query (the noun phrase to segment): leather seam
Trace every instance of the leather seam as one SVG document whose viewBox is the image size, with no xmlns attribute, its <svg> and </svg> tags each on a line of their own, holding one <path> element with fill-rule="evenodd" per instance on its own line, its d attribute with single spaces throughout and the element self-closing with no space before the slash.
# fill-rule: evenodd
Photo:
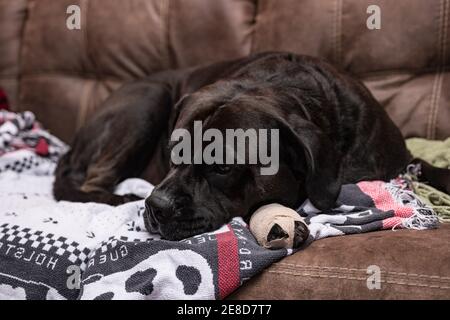
<svg viewBox="0 0 450 320">
<path fill-rule="evenodd" d="M 438 86 L 436 94 L 435 103 L 431 127 L 432 129 L 432 139 L 436 139 L 437 123 L 438 116 L 440 105 L 440 100 L 441 96 L 444 73 L 442 69 L 445 63 L 446 55 L 446 43 L 448 28 L 449 4 L 449 0 L 444 0 L 444 16 L 442 29 L 441 44 L 441 59 L 439 69 L 439 75 Z"/>
<path fill-rule="evenodd" d="M 28 0 L 26 7 L 26 15 L 23 27 L 21 31 L 21 36 L 19 52 L 19 57 L 18 61 L 19 65 L 19 72 L 17 75 L 17 87 L 18 85 L 16 96 L 18 104 L 19 106 L 22 99 L 23 99 L 22 84 L 22 64 L 23 58 L 26 54 L 28 50 L 27 51 L 27 46 L 25 42 L 26 35 L 28 34 L 26 30 L 30 28 L 30 22 L 29 24 L 31 8 L 35 5 L 35 0 Z M 12 105 L 12 111 L 19 111 L 15 110 L 18 106 L 15 109 Z"/>
<path fill-rule="evenodd" d="M 166 69 L 170 69 L 171 64 L 170 57 L 170 16 L 171 0 L 161 1 L 159 6 L 160 10 L 161 22 L 161 26 L 162 30 L 160 40 L 160 45 L 161 59 L 162 65 L 164 65 Z"/>
<path fill-rule="evenodd" d="M 0 74 L 0 79 L 17 79 L 17 78 L 20 74 L 20 72 L 16 73 L 18 74 Z"/>
<path fill-rule="evenodd" d="M 431 112 L 430 130 L 429 139 L 435 140 L 436 136 L 437 116 L 439 108 L 439 102 L 441 94 L 442 85 L 443 79 L 443 71 L 439 71 L 436 76 L 437 87 L 435 92 L 434 103 Z"/>
<path fill-rule="evenodd" d="M 431 68 L 415 69 L 407 70 L 409 69 L 402 70 L 396 69 L 390 70 L 369 72 L 367 73 L 355 74 L 356 77 L 363 80 L 394 75 L 399 75 L 413 73 L 418 73 L 417 76 L 431 75 L 436 72 L 436 68 Z M 54 76 L 55 77 L 59 76 L 76 77 L 83 79 L 88 79 L 99 80 L 98 76 L 92 73 L 88 73 L 69 71 L 39 71 L 37 72 L 29 72 L 21 74 L 22 77 Z M 135 78 L 126 79 L 111 75 L 101 75 L 101 79 L 109 81 L 115 81 L 120 82 L 129 81 Z M 446 72 L 450 71 L 450 66 L 448 66 L 443 68 L 443 71 Z M 10 76 L 6 75 L 5 77 L 9 78 L 14 76 Z M 0 74 L 0 78 L 4 77 Z"/>
<path fill-rule="evenodd" d="M 94 74 L 85 73 L 67 72 L 38 72 L 34 73 L 27 73 L 22 75 L 23 78 L 27 78 L 48 77 L 61 77 L 78 78 L 81 80 L 89 80 L 101 82 L 99 79 L 99 77 Z M 130 81 L 134 79 L 124 79 L 112 76 L 102 76 L 102 80 L 105 81 L 110 81 L 121 82 Z"/>
<path fill-rule="evenodd" d="M 335 0 L 335 4 L 334 25 L 334 33 L 333 37 L 334 51 L 336 64 L 339 65 L 341 64 L 342 46 L 341 42 L 342 30 L 342 0 Z"/>
<path fill-rule="evenodd" d="M 429 68 L 415 69 L 399 69 L 385 70 L 369 72 L 359 73 L 361 74 L 355 73 L 358 79 L 368 79 L 381 78 L 390 76 L 401 75 L 405 75 L 412 74 L 414 78 L 426 75 L 431 75 L 436 74 L 436 67 L 427 67 Z M 450 66 L 445 66 L 440 70 L 445 73 L 450 71 Z"/>
<path fill-rule="evenodd" d="M 295 276 L 307 276 L 319 278 L 336 279 L 356 280 L 361 281 L 365 281 L 368 279 L 365 277 L 360 277 L 344 275 L 335 275 L 315 274 L 304 272 L 281 271 L 272 270 L 268 270 L 269 273 L 279 274 L 283 274 Z M 392 284 L 411 286 L 418 287 L 436 288 L 441 289 L 450 289 L 450 286 L 444 286 L 424 284 L 400 281 L 389 280 L 385 280 L 381 279 L 380 281 L 381 283 Z"/>
<path fill-rule="evenodd" d="M 280 262 L 275 264 L 275 266 L 278 265 L 283 265 L 291 267 L 300 268 L 306 268 L 322 270 L 329 270 L 333 271 L 334 270 L 356 272 L 364 272 L 368 271 L 365 269 L 351 268 L 341 267 L 319 266 L 309 266 L 294 264 L 284 262 Z M 396 272 L 392 271 L 387 271 L 383 273 L 404 276 L 419 277 L 431 279 L 450 280 L 450 277 L 441 276 L 435 275 L 429 275 L 413 273 Z"/>
<path fill-rule="evenodd" d="M 27 26 L 29 21 L 30 3 L 34 1 L 35 0 L 27 0 L 25 8 L 25 15 L 20 32 L 20 37 L 18 53 L 18 57 L 17 61 L 18 65 L 18 71 L 16 75 L 15 76 L 17 89 L 15 98 L 14 96 L 13 99 L 17 102 L 17 106 L 11 105 L 11 109 L 14 111 L 18 111 L 17 110 L 21 96 L 20 97 L 21 89 L 21 78 L 22 62 L 24 47 L 25 34 Z"/>
<path fill-rule="evenodd" d="M 251 39 L 250 52 L 251 54 L 254 53 L 256 40 L 257 26 L 259 20 L 260 0 L 255 0 L 254 3 L 254 11 L 253 15 L 252 24 Z"/>
<path fill-rule="evenodd" d="M 446 4 L 447 0 L 440 0 L 438 20 L 438 33 L 437 42 L 438 54 L 438 64 L 435 77 L 433 83 L 430 102 L 429 111 L 427 119 L 427 139 L 434 139 L 436 131 L 437 111 L 438 108 L 443 76 L 442 67 L 444 65 L 445 57 L 443 55 L 445 51 L 445 40 L 444 35 L 447 30 L 444 30 L 446 23 Z"/>
<path fill-rule="evenodd" d="M 91 97 L 95 87 L 98 83 L 99 82 L 93 82 L 89 81 L 89 82 L 84 83 L 82 93 L 80 97 L 80 108 L 75 122 L 77 131 L 84 123 L 87 116 L 89 103 L 89 97 Z"/>
<path fill-rule="evenodd" d="M 80 95 L 79 106 L 77 109 L 77 114 L 75 123 L 75 127 L 78 128 L 82 126 L 82 121 L 86 116 L 88 105 L 88 97 L 92 91 L 89 88 L 90 83 L 84 83 L 82 91 Z M 89 46 L 88 35 L 88 22 L 89 0 L 82 0 L 81 4 L 84 8 L 82 16 L 82 21 L 84 21 L 84 25 L 82 25 L 84 53 L 87 59 L 90 60 L 90 56 L 88 46 Z M 92 61 L 93 67 L 95 63 Z M 94 71 L 96 69 L 94 66 Z"/>
</svg>

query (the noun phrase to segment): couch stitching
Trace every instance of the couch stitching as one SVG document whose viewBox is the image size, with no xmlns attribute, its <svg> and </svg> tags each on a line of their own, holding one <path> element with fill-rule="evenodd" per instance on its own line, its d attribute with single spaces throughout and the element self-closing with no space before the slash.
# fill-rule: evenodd
<svg viewBox="0 0 450 320">
<path fill-rule="evenodd" d="M 418 76 L 434 74 L 436 71 L 436 67 L 429 67 L 431 68 L 411 69 L 398 69 L 375 71 L 362 73 L 358 74 L 358 73 L 355 74 L 358 78 L 363 79 L 369 79 L 394 75 L 408 74 L 413 73 Z M 95 74 L 86 72 L 66 71 L 62 71 L 54 70 L 52 71 L 41 71 L 29 72 L 21 74 L 22 77 L 54 76 L 65 76 L 69 77 L 90 78 L 98 80 L 98 76 Z M 121 82 L 130 80 L 113 75 L 102 74 L 101 78 L 113 81 Z M 14 77 L 14 75 L 0 75 L 0 78 L 9 78 Z M 450 71 L 450 65 L 442 68 L 443 71 L 446 72 Z M 155 70 L 154 72 L 159 72 Z"/>
<path fill-rule="evenodd" d="M 334 24 L 333 44 L 334 48 L 335 60 L 337 65 L 341 65 L 341 55 L 342 47 L 341 49 L 342 23 L 342 0 L 336 0 L 335 3 Z"/>
<path fill-rule="evenodd" d="M 442 60 L 442 66 L 444 66 L 447 58 L 447 41 L 449 28 L 450 28 L 449 24 L 449 20 L 450 12 L 449 14 L 450 8 L 450 1 L 448 0 L 446 0 L 446 7 L 444 25 L 443 45 Z"/>
<path fill-rule="evenodd" d="M 24 42 L 26 29 L 28 25 L 30 6 L 31 1 L 27 0 L 26 2 L 25 11 L 25 16 L 21 26 L 19 44 L 17 64 L 18 62 L 18 70 L 16 75 L 15 73 L 15 77 L 17 89 L 15 97 L 11 98 L 16 102 L 16 106 L 12 105 L 11 108 L 15 112 L 18 107 L 21 96 L 20 97 L 21 89 L 21 78 L 22 64 L 22 60 L 24 48 Z"/>
<path fill-rule="evenodd" d="M 89 90 L 90 83 L 85 83 L 82 91 L 80 95 L 80 99 L 79 108 L 77 108 L 77 115 L 75 123 L 75 127 L 78 128 L 82 125 L 82 119 L 86 118 L 87 111 L 89 98 L 88 97 L 93 89 Z M 81 4 L 84 9 L 82 12 L 82 21 L 84 21 L 84 25 L 82 27 L 84 52 L 86 59 L 91 60 L 88 47 L 88 22 L 89 0 L 81 0 Z M 92 61 L 94 68 L 94 73 L 97 74 L 94 62 Z"/>
<path fill-rule="evenodd" d="M 443 30 L 445 26 L 446 0 L 440 0 L 438 20 L 438 35 L 437 39 L 438 57 L 438 64 L 435 77 L 433 83 L 431 95 L 431 98 L 427 120 L 427 139 L 434 139 L 435 135 L 435 126 L 436 118 L 435 114 L 438 106 L 440 91 L 442 80 L 442 72 L 441 68 L 443 64 L 443 56 L 442 56 L 444 49 L 443 50 L 444 44 L 443 37 L 445 30 Z"/>
<path fill-rule="evenodd" d="M 339 279 L 360 280 L 366 280 L 366 278 L 362 277 L 351 276 L 345 275 L 329 275 L 317 273 L 299 272 L 290 271 L 282 270 L 268 270 L 269 273 L 281 274 L 285 274 L 297 276 L 306 276 L 324 278 L 335 278 Z"/>
<path fill-rule="evenodd" d="M 295 264 L 283 262 L 279 262 L 274 265 L 282 265 L 294 267 L 303 268 L 313 268 L 320 269 L 333 270 L 338 269 L 336 270 L 353 271 L 365 271 L 365 269 L 350 268 L 342 267 L 337 267 L 319 266 L 311 266 Z"/>
<path fill-rule="evenodd" d="M 329 270 L 341 270 L 343 271 L 366 272 L 366 269 L 348 268 L 344 267 L 340 267 L 318 266 L 309 266 L 294 264 L 283 262 L 279 262 L 274 265 L 282 265 L 299 268 L 305 268 Z M 396 272 L 392 271 L 386 271 L 385 273 L 396 275 L 409 276 L 419 277 L 433 279 L 450 280 L 450 277 L 446 277 L 434 275 L 429 275 L 413 273 Z"/>
<path fill-rule="evenodd" d="M 27 30 L 30 26 L 29 22 L 31 9 L 34 4 L 35 6 L 35 0 L 28 0 L 26 7 L 26 15 L 22 30 L 21 31 L 21 35 L 19 53 L 19 72 L 17 76 L 17 91 L 16 96 L 17 106 L 12 106 L 14 111 L 19 111 L 14 109 L 19 108 L 20 102 L 23 98 L 22 81 L 22 60 L 25 55 L 27 50 L 27 46 L 25 42 L 26 38 Z"/>
<path fill-rule="evenodd" d="M 260 4 L 260 0 L 254 0 L 254 10 L 252 22 L 251 39 L 250 50 L 250 54 L 254 53 L 256 40 L 257 26 L 258 22 L 260 18 L 259 16 Z"/>
<path fill-rule="evenodd" d="M 76 129 L 78 129 L 84 124 L 87 114 L 88 107 L 89 103 L 89 97 L 91 97 L 94 90 L 95 86 L 98 82 L 94 81 L 86 81 L 83 85 L 82 93 L 80 96 L 80 107 L 75 121 Z"/>
<path fill-rule="evenodd" d="M 0 76 L 0 81 L 4 82 L 5 81 L 9 81 L 17 83 L 15 84 L 18 85 L 17 80 L 17 76 L 5 77 Z"/>
<path fill-rule="evenodd" d="M 56 72 L 53 71 L 49 72 L 36 72 L 23 74 L 21 78 L 25 78 L 48 77 L 63 77 L 78 78 L 82 80 L 90 80 L 99 81 L 99 77 L 97 75 L 90 73 L 85 73 L 79 72 L 79 73 L 71 71 L 72 72 Z M 136 79 L 134 78 L 127 79 L 116 77 L 116 76 L 102 75 L 102 81 L 108 81 L 123 82 L 128 81 Z"/>
<path fill-rule="evenodd" d="M 435 97 L 435 93 L 437 85 L 438 78 L 439 76 L 439 72 L 437 72 L 434 77 L 431 92 L 430 102 L 427 120 L 426 136 L 429 140 L 431 137 L 431 126 L 433 109 Z M 438 29 L 437 46 L 436 44 L 438 55 L 438 62 L 440 62 L 440 40 L 441 32 L 440 34 L 441 25 L 440 20 L 441 20 L 443 0 L 440 0 L 439 4 L 438 23 Z"/>
<path fill-rule="evenodd" d="M 307 271 L 305 272 L 300 271 L 278 270 L 268 270 L 272 273 L 287 274 L 297 276 L 307 276 L 323 278 L 337 279 L 341 279 L 360 280 L 366 281 L 368 277 L 360 277 L 347 275 L 329 274 L 319 272 L 317 273 L 311 273 Z M 380 282 L 391 284 L 391 283 L 396 284 L 424 287 L 434 288 L 449 289 L 450 287 L 445 285 L 430 284 L 417 282 L 405 281 L 389 279 L 389 275 L 382 273 L 385 276 L 380 279 Z"/>
<path fill-rule="evenodd" d="M 439 71 L 438 74 L 438 81 L 437 79 L 438 84 L 437 86 L 434 104 L 434 107 L 432 111 L 432 119 L 430 127 L 431 128 L 431 132 L 430 139 L 434 139 L 436 138 L 437 116 L 439 109 L 440 102 L 439 104 L 442 89 L 443 75 L 444 75 L 442 71 Z"/>
<path fill-rule="evenodd" d="M 170 57 L 170 11 L 171 4 L 170 6 L 170 0 L 160 1 L 161 4 L 157 7 L 160 9 L 161 25 L 162 30 L 160 40 L 160 49 L 161 59 L 162 65 L 165 65 L 166 69 L 170 68 L 171 64 Z"/>
<path fill-rule="evenodd" d="M 432 132 L 432 139 L 436 139 L 437 123 L 438 116 L 440 106 L 440 102 L 443 80 L 444 76 L 443 67 L 445 65 L 446 53 L 446 43 L 448 27 L 448 21 L 449 1 L 445 0 L 444 5 L 444 17 L 442 30 L 441 43 L 441 56 L 439 68 L 439 79 L 438 86 L 436 94 L 435 105 L 433 114 L 433 118 L 431 127 L 433 131 Z"/>
<path fill-rule="evenodd" d="M 372 79 L 383 78 L 388 76 L 397 75 L 402 75 L 411 74 L 415 77 L 426 75 L 436 75 L 436 67 L 426 67 L 428 68 L 414 69 L 393 69 L 374 71 L 365 72 L 359 73 L 354 74 L 360 79 Z M 450 71 L 450 66 L 443 66 L 441 70 L 444 72 Z"/>
<path fill-rule="evenodd" d="M 354 277 L 346 275 L 330 275 L 306 273 L 284 271 L 280 271 L 268 270 L 269 273 L 280 274 L 284 274 L 296 276 L 306 276 L 322 278 L 335 279 L 358 280 L 362 281 L 366 281 L 368 279 L 364 277 Z M 397 281 L 389 280 L 385 280 L 381 279 L 380 282 L 382 283 L 402 285 L 412 286 L 419 287 L 435 288 L 444 289 L 450 289 L 450 286 L 443 286 L 424 284 Z"/>
<path fill-rule="evenodd" d="M 435 280 L 440 281 L 445 283 L 449 283 L 449 281 L 445 279 L 446 277 L 435 276 L 423 275 L 415 274 L 399 273 L 395 272 L 383 271 L 382 273 L 386 275 L 387 276 L 394 276 L 407 277 L 411 278 L 413 277 L 422 278 L 421 281 L 424 278 L 430 280 Z M 317 267 L 315 271 L 313 266 L 312 268 L 304 267 L 302 268 L 306 271 L 311 271 L 321 273 L 345 271 L 349 271 L 355 273 L 362 273 L 366 274 L 368 270 L 360 269 L 350 269 L 344 270 L 347 268 L 341 268 L 340 270 L 337 268 L 327 268 L 329 269 L 323 268 L 318 268 Z M 293 270 L 293 272 L 298 271 L 300 270 Z M 299 269 L 298 267 L 294 269 Z M 274 267 L 277 268 L 277 266 Z M 285 269 L 288 270 L 290 269 Z"/>
</svg>

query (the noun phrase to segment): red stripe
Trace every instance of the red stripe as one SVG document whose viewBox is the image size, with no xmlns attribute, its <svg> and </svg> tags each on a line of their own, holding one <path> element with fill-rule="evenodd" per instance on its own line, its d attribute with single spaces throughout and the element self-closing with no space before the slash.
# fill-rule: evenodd
<svg viewBox="0 0 450 320">
<path fill-rule="evenodd" d="M 381 227 L 384 229 L 390 229 L 397 225 L 398 228 L 402 228 L 401 224 L 404 219 L 405 218 L 396 217 L 392 217 L 390 218 L 384 219 L 382 222 L 383 226 Z"/>
<path fill-rule="evenodd" d="M 40 138 L 37 145 L 35 146 L 35 150 L 38 155 L 43 156 L 47 156 L 49 153 L 49 146 L 47 142 L 44 138 Z"/>
<path fill-rule="evenodd" d="M 394 210 L 395 217 L 407 218 L 411 216 L 414 212 L 413 208 L 399 203 L 395 200 L 392 196 L 384 187 L 385 182 L 379 181 L 365 181 L 357 183 L 357 184 L 361 191 L 371 197 L 376 207 L 381 210 L 385 211 Z"/>
<path fill-rule="evenodd" d="M 219 293 L 221 300 L 227 296 L 232 292 L 239 287 L 240 281 L 240 271 L 238 249 L 238 241 L 230 225 L 229 227 L 230 231 L 222 233 L 216 235 L 218 255 L 218 277 Z"/>
</svg>

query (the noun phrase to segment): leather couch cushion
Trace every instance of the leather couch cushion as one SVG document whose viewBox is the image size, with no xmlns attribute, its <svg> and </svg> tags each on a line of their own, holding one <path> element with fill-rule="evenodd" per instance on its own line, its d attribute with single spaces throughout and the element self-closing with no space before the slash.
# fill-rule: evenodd
<svg viewBox="0 0 450 320">
<path fill-rule="evenodd" d="M 285 50 L 322 57 L 361 78 L 401 129 L 405 137 L 416 136 L 440 139 L 450 136 L 450 0 L 335 0 L 331 1 L 301 0 L 17 0 L 0 0 L 0 86 L 6 90 L 14 110 L 33 110 L 46 127 L 65 141 L 70 141 L 74 133 L 111 93 L 122 84 L 161 70 L 198 65 L 268 50 Z M 439 230 L 384 232 L 324 239 L 274 265 L 235 294 L 233 298 L 436 298 L 449 297 L 450 278 L 449 225 L 443 225 Z M 366 286 L 366 269 L 371 264 L 379 265 L 382 273 L 382 290 L 368 290 Z M 370 3 L 381 7 L 381 30 L 366 29 L 367 7 Z M 81 30 L 66 29 L 67 7 L 76 4 L 81 8 Z"/>
<path fill-rule="evenodd" d="M 18 79 L 20 70 L 19 60 L 23 28 L 26 20 L 27 8 L 27 0 L 0 0 L 0 87 L 4 89 L 7 92 L 9 100 L 12 105 L 17 106 L 19 101 L 17 101 L 19 86 Z"/>
<path fill-rule="evenodd" d="M 448 299 L 450 295 L 450 224 L 442 224 L 439 229 L 420 231 L 412 230 L 384 231 L 322 239 L 312 243 L 309 247 L 292 255 L 273 265 L 256 277 L 248 281 L 244 286 L 229 297 L 229 299 L 386 299 Z M 381 289 L 368 289 L 367 280 L 372 273 L 367 272 L 368 266 L 376 265 L 380 268 Z"/>
<path fill-rule="evenodd" d="M 3 31 L 0 37 L 5 41 L 7 54 L 0 56 L 0 85 L 5 86 L 16 110 L 31 109 L 56 134 L 68 142 L 74 132 L 110 93 L 123 83 L 165 69 L 192 66 L 268 50 L 285 50 L 322 57 L 362 79 L 400 127 L 405 137 L 418 136 L 430 138 L 445 138 L 450 135 L 450 124 L 447 120 L 450 113 L 450 75 L 448 69 L 450 62 L 450 4 L 448 0 L 421 1 L 417 0 L 346 0 L 323 1 L 309 0 L 188 0 L 95 0 L 20 0 L 16 1 L 0 0 L 2 11 L 9 13 L 0 22 Z M 73 4 L 79 5 L 82 13 L 80 30 L 67 30 L 66 25 L 66 7 Z M 367 6 L 376 3 L 381 9 L 381 30 L 366 29 Z"/>
<path fill-rule="evenodd" d="M 179 68 L 240 57 L 248 55 L 251 51 L 256 10 L 256 2 L 251 0 L 217 0 L 213 1 L 197 0 L 172 0 L 168 2 L 167 43 L 171 60 L 171 67 Z"/>
<path fill-rule="evenodd" d="M 450 127 L 449 123 L 450 109 L 449 93 L 450 89 L 448 66 L 450 65 L 450 29 L 448 22 L 450 15 L 450 3 L 443 1 L 420 1 L 359 0 L 347 1 L 285 0 L 281 2 L 269 0 L 260 0 L 258 4 L 253 50 L 260 51 L 277 49 L 307 54 L 322 57 L 343 68 L 363 80 L 375 96 L 379 100 L 402 131 L 405 137 L 420 136 L 432 139 L 441 139 L 450 136 Z M 381 11 L 381 30 L 369 30 L 366 26 L 368 5 L 377 4 Z"/>
</svg>

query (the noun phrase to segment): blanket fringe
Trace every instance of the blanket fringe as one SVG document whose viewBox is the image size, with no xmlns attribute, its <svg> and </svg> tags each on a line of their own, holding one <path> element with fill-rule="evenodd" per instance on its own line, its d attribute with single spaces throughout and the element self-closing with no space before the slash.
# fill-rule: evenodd
<svg viewBox="0 0 450 320">
<path fill-rule="evenodd" d="M 420 200 L 417 194 L 404 185 L 410 186 L 408 179 L 402 178 L 396 180 L 393 184 L 398 186 L 397 192 L 395 192 L 395 196 L 400 203 L 411 205 L 414 209 L 414 214 L 407 218 L 403 218 L 398 224 L 394 225 L 392 229 L 394 230 L 398 227 L 409 229 L 419 230 L 430 229 L 436 229 L 439 225 L 439 218 L 435 211 L 429 206 Z"/>
</svg>

